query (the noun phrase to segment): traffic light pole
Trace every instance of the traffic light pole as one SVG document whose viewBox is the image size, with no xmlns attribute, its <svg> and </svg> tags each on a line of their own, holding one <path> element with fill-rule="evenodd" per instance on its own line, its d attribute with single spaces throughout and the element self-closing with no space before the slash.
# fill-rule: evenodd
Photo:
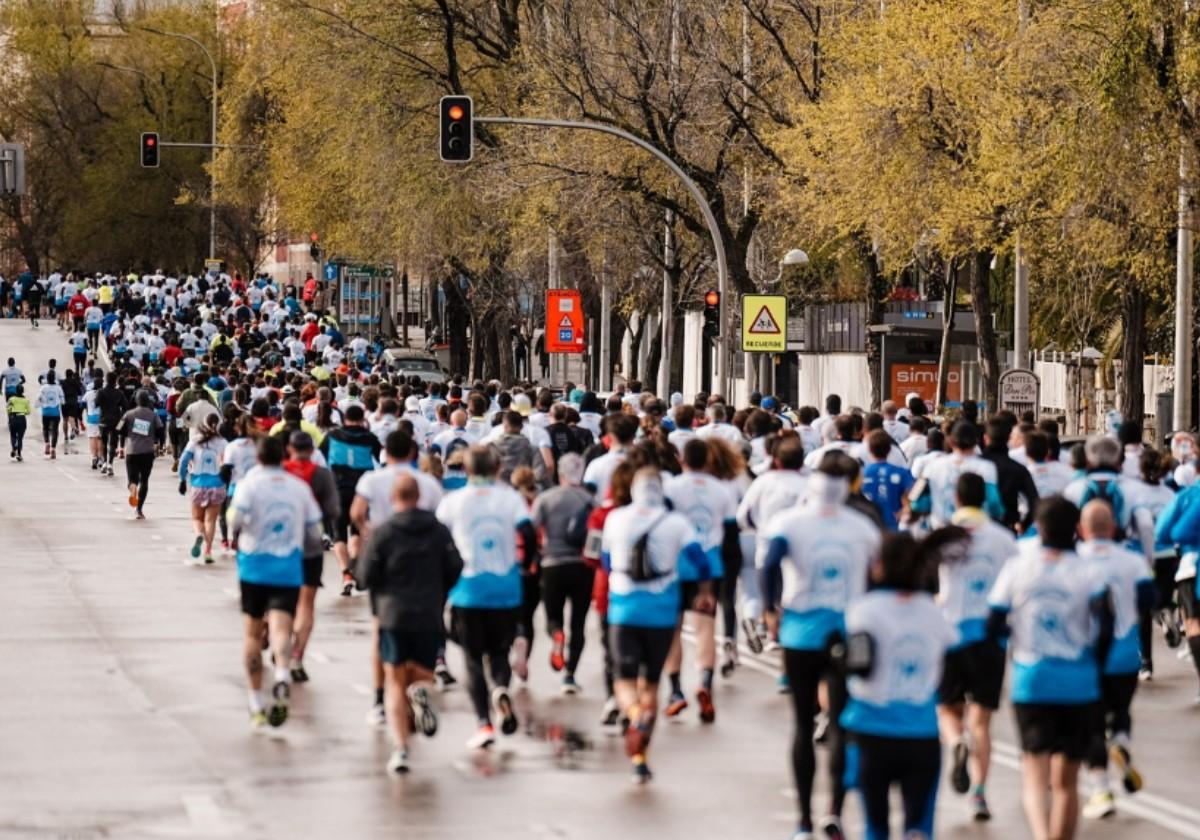
<svg viewBox="0 0 1200 840">
<path fill-rule="evenodd" d="M 674 160 L 651 144 L 624 130 L 604 124 L 570 120 L 539 119 L 515 117 L 492 117 L 474 116 L 475 123 L 573 129 L 607 134 L 627 141 L 656 157 L 676 175 L 685 186 L 699 207 L 709 230 L 717 260 L 718 273 L 720 335 L 715 338 L 716 354 L 714 369 L 714 392 L 721 392 L 731 400 L 733 396 L 727 393 L 728 383 L 726 378 L 728 371 L 727 335 L 729 330 L 728 308 L 728 267 L 726 254 L 717 221 L 702 191 Z M 664 317 L 670 317 L 670 312 L 664 312 Z M 663 364 L 669 364 L 669 360 L 664 359 Z M 669 395 L 663 394 L 664 399 Z"/>
</svg>

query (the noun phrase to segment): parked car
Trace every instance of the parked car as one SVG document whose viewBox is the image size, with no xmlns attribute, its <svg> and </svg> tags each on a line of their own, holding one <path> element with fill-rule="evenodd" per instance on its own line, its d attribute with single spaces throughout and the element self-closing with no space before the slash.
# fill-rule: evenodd
<svg viewBox="0 0 1200 840">
<path fill-rule="evenodd" d="M 396 347 L 384 349 L 380 359 L 392 372 L 405 377 L 417 376 L 427 383 L 444 383 L 448 381 L 447 373 L 440 365 L 438 360 L 433 354 L 411 348 Z"/>
</svg>

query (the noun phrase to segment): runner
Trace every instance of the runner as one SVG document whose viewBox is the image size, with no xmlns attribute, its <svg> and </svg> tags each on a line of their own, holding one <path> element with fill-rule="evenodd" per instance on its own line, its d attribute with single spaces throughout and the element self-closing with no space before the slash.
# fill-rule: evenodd
<svg viewBox="0 0 1200 840">
<path fill-rule="evenodd" d="M 148 391 L 142 390 L 135 395 L 136 407 L 127 412 L 117 426 L 126 455 L 126 470 L 130 506 L 135 508 L 135 519 L 145 520 L 144 507 L 148 493 L 150 475 L 154 465 L 157 435 L 162 426 L 162 422 L 152 406 L 153 400 Z"/>
<path fill-rule="evenodd" d="M 684 517 L 666 508 L 661 476 L 653 467 L 640 468 L 633 478 L 630 505 L 612 510 L 604 521 L 602 541 L 603 566 L 609 576 L 610 594 L 608 622 L 615 669 L 614 696 L 630 722 L 625 737 L 626 752 L 632 764 L 634 782 L 644 784 L 653 777 L 646 759 L 655 724 L 658 704 L 658 683 L 678 627 L 681 600 L 679 570 L 682 559 L 701 569 L 707 565 L 708 557 L 697 541 L 694 526 Z M 715 609 L 715 600 L 708 590 L 698 592 L 695 607 Z"/>
<path fill-rule="evenodd" d="M 294 683 L 309 682 L 309 677 L 303 664 L 303 657 L 315 623 L 315 599 L 317 590 L 320 586 L 324 562 L 324 547 L 320 537 L 306 533 L 303 552 L 303 581 L 295 614 L 293 646 L 289 667 Z M 341 507 L 334 477 L 328 468 L 320 466 L 313 461 L 314 447 L 312 437 L 303 431 L 296 431 L 291 434 L 288 444 L 289 459 L 282 464 L 285 470 L 305 483 L 310 488 L 327 525 L 336 519 Z"/>
<path fill-rule="evenodd" d="M 110 371 L 107 375 L 104 387 L 97 393 L 94 403 L 99 412 L 99 427 L 103 461 L 101 469 L 101 475 L 114 476 L 113 463 L 116 458 L 119 444 L 119 433 L 117 427 L 125 412 L 128 408 L 124 394 L 118 386 L 119 379 L 116 371 Z"/>
<path fill-rule="evenodd" d="M 952 524 L 961 537 L 940 552 L 938 599 L 945 618 L 955 627 L 958 639 L 948 649 L 939 694 L 938 712 L 944 739 L 951 746 L 952 764 L 950 779 L 953 790 L 961 795 L 970 791 L 969 810 L 974 821 L 988 821 L 991 817 L 986 795 L 991 753 L 990 719 L 999 707 L 1005 667 L 1005 651 L 987 636 L 988 594 L 1005 563 L 1016 553 L 1016 542 L 1011 532 L 991 519 L 983 511 L 987 489 L 982 475 L 962 472 L 958 479 Z"/>
<path fill-rule="evenodd" d="M 779 634 L 793 707 L 794 727 L 792 758 L 799 815 L 796 840 L 808 840 L 815 836 L 811 800 L 816 767 L 813 743 L 818 684 L 825 681 L 828 697 L 831 800 L 827 816 L 820 825 L 826 837 L 835 840 L 843 836 L 840 819 L 844 796 L 845 749 L 839 718 L 846 702 L 845 683 L 831 656 L 831 647 L 844 637 L 844 612 L 851 600 L 865 592 L 868 568 L 879 554 L 880 534 L 870 521 L 845 506 L 853 466 L 849 456 L 841 452 L 827 452 L 809 483 L 807 505 L 779 513 L 766 525 L 768 549 L 760 571 L 760 585 L 766 602 L 784 605 Z M 779 579 L 770 572 L 785 563 L 782 596 L 779 600 Z"/>
<path fill-rule="evenodd" d="M 40 387 L 36 403 L 41 413 L 43 437 L 45 445 L 45 456 L 51 460 L 56 459 L 58 437 L 61 421 L 64 398 L 63 390 L 57 382 L 55 374 L 53 370 L 47 372 L 44 382 Z"/>
<path fill-rule="evenodd" d="M 400 472 L 395 475 L 393 515 L 374 529 L 357 561 L 355 576 L 371 594 L 372 612 L 379 624 L 379 658 L 383 661 L 387 715 L 395 747 L 386 766 L 391 773 L 403 773 L 409 770 L 409 731 L 415 728 L 427 736 L 435 735 L 438 723 L 429 692 L 442 638 L 442 607 L 464 568 L 450 531 L 433 514 L 418 507 L 420 488 L 413 475 Z"/>
<path fill-rule="evenodd" d="M 215 536 L 217 519 L 226 496 L 226 490 L 220 475 L 221 458 L 227 442 L 218 433 L 218 414 L 207 415 L 205 424 L 186 446 L 179 467 L 180 478 L 179 491 L 182 496 L 190 490 L 191 515 L 195 538 L 189 554 L 193 560 L 200 558 L 203 545 L 204 564 L 213 564 L 212 546 Z M 263 450 L 260 445 L 259 456 L 261 463 Z"/>
<path fill-rule="evenodd" d="M 879 559 L 872 568 L 873 591 L 853 601 L 846 613 L 845 661 L 849 699 L 840 722 L 851 738 L 849 765 L 854 769 L 854 784 L 862 794 L 868 840 L 886 840 L 890 835 L 889 798 L 892 785 L 899 786 L 903 803 L 905 838 L 932 838 L 941 753 L 936 706 L 945 652 L 958 636 L 925 589 L 941 541 L 934 535 L 919 545 L 909 533 L 886 535 Z"/>
<path fill-rule="evenodd" d="M 537 539 L 524 502 L 514 490 L 497 482 L 500 465 L 493 449 L 477 446 L 470 448 L 467 459 L 468 486 L 447 496 L 438 507 L 437 518 L 451 530 L 464 564 L 462 577 L 450 592 L 452 639 L 461 646 L 467 663 L 467 686 L 478 723 L 478 731 L 468 741 L 468 748 L 491 747 L 495 739 L 483 660 L 486 655 L 493 686 L 490 700 L 500 718 L 501 732 L 511 736 L 519 726 L 508 689 L 511 676 L 508 654 L 515 632 L 515 610 L 523 601 L 516 551 L 516 536 L 519 531 L 526 544 L 525 563 L 535 562 Z"/>
<path fill-rule="evenodd" d="M 243 479 L 229 512 L 231 530 L 239 546 L 237 560 L 245 632 L 243 649 L 251 724 L 256 729 L 268 724 L 279 727 L 287 720 L 291 681 L 290 662 L 293 618 L 303 582 L 303 550 L 306 534 L 319 539 L 320 512 L 308 487 L 280 468 L 285 454 L 282 441 L 268 436 L 259 442 L 258 455 L 260 466 Z M 270 709 L 266 708 L 262 692 L 263 675 L 262 650 L 265 617 L 267 636 L 275 664 Z M 184 459 L 188 460 L 194 444 L 190 443 Z"/>
<path fill-rule="evenodd" d="M 24 388 L 22 384 L 17 384 L 12 394 L 6 398 L 6 408 L 10 437 L 10 459 L 20 463 L 23 459 L 23 442 L 27 427 L 27 419 L 32 409 L 29 401 L 24 395 Z"/>
<path fill-rule="evenodd" d="M 341 505 L 332 528 L 333 546 L 342 574 L 342 595 L 348 597 L 355 587 L 350 559 L 358 554 L 358 531 L 351 519 L 351 508 L 359 480 L 378 465 L 382 449 L 379 439 L 368 429 L 362 406 L 352 405 L 345 410 L 343 427 L 330 430 L 321 444 L 321 450 L 335 479 Z"/>
<path fill-rule="evenodd" d="M 1039 537 L 1024 544 L 1020 553 L 1003 567 L 989 596 L 988 636 L 997 643 L 1010 633 L 1009 647 L 1014 667 L 1010 698 L 1013 703 L 1022 752 L 1022 802 L 1034 840 L 1074 838 L 1079 813 L 1078 776 L 1080 762 L 1087 756 L 1093 732 L 1093 704 L 1099 700 L 1100 664 L 1105 661 L 1112 641 L 1113 616 L 1101 567 L 1075 554 L 1076 506 L 1058 496 L 1041 501 L 1034 516 Z"/>
</svg>

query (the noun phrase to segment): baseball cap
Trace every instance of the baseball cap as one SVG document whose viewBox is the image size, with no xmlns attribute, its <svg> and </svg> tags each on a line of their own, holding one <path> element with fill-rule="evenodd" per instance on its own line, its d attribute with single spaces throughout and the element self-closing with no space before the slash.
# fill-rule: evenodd
<svg viewBox="0 0 1200 840">
<path fill-rule="evenodd" d="M 415 396 L 408 396 L 405 401 L 405 411 L 420 411 L 419 399 Z"/>
<path fill-rule="evenodd" d="M 769 396 L 762 399 L 761 406 L 762 410 L 771 411 L 778 407 L 778 402 L 775 397 Z"/>
<path fill-rule="evenodd" d="M 336 369 L 336 373 L 340 375 L 349 373 L 349 367 L 345 364 L 340 364 Z"/>
<path fill-rule="evenodd" d="M 524 417 L 528 417 L 531 413 L 532 407 L 529 396 L 523 393 L 515 396 L 513 399 L 511 409 L 516 411 Z"/>
</svg>

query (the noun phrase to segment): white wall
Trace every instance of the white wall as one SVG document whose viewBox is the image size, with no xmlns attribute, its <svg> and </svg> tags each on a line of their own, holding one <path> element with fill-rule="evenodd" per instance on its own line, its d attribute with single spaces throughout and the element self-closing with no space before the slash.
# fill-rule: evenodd
<svg viewBox="0 0 1200 840">
<path fill-rule="evenodd" d="M 871 383 L 866 353 L 835 353 L 831 354 L 799 354 L 799 379 L 797 407 L 810 405 L 822 410 L 826 396 L 837 393 L 842 399 L 843 410 L 855 407 L 869 409 L 871 402 Z"/>
<path fill-rule="evenodd" d="M 685 399 L 692 399 L 701 389 L 702 365 L 702 342 L 703 314 L 699 311 L 688 311 L 684 313 L 683 326 L 683 392 Z M 681 340 L 678 335 L 675 340 Z"/>
</svg>

